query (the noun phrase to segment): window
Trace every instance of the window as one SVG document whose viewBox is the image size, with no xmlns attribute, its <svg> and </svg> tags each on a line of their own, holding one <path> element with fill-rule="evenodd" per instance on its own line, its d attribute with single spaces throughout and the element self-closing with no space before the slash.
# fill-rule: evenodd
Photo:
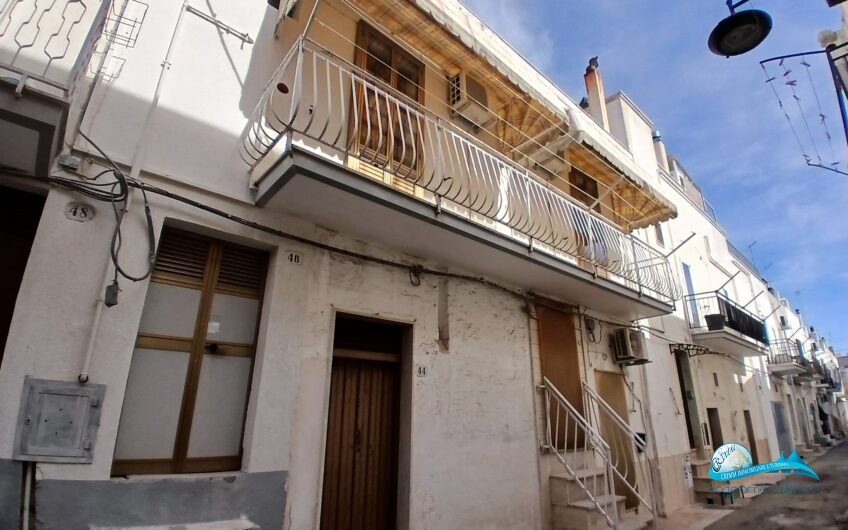
<svg viewBox="0 0 848 530">
<path fill-rule="evenodd" d="M 717 373 L 713 372 L 715 373 L 712 373 L 713 376 L 714 386 L 717 387 L 719 386 L 719 382 Z"/>
<path fill-rule="evenodd" d="M 662 227 L 660 224 L 655 224 L 657 225 L 654 225 L 657 244 L 662 247 L 665 247 L 665 242 Z"/>
<path fill-rule="evenodd" d="M 422 151 L 417 119 L 412 112 L 407 112 L 404 106 L 424 102 L 424 65 L 386 37 L 364 22 L 360 22 L 357 37 L 356 64 L 386 86 L 378 89 L 368 85 L 359 85 L 357 96 L 359 123 L 353 123 L 358 133 L 354 134 L 362 156 L 378 167 L 385 167 L 391 160 L 391 169 L 406 176 L 416 176 Z M 388 88 L 406 97 L 397 98 L 402 102 L 398 105 L 387 99 L 383 93 Z"/>
<path fill-rule="evenodd" d="M 253 366 L 257 330 L 267 265 L 267 253 L 166 228 L 161 237 L 155 266 L 141 318 L 126 389 L 114 456 L 112 475 L 231 471 L 240 469 L 244 420 Z"/>
<path fill-rule="evenodd" d="M 601 209 L 599 204 L 595 204 L 596 202 L 599 196 L 597 181 L 573 167 L 569 173 L 570 191 L 571 196 L 588 206 L 594 205 L 594 210 L 600 213 Z"/>
</svg>

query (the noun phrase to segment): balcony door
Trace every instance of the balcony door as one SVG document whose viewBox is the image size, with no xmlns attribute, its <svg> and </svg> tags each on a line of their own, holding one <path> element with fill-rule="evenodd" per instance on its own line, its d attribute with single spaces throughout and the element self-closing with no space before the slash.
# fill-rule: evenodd
<svg viewBox="0 0 848 530">
<path fill-rule="evenodd" d="M 414 111 L 415 106 L 424 102 L 424 65 L 392 41 L 364 22 L 359 22 L 355 63 L 373 77 L 359 85 L 356 94 L 357 111 L 352 117 L 352 137 L 355 142 L 354 151 L 360 159 L 396 175 L 413 181 L 417 179 L 421 158 L 420 124 Z"/>
</svg>

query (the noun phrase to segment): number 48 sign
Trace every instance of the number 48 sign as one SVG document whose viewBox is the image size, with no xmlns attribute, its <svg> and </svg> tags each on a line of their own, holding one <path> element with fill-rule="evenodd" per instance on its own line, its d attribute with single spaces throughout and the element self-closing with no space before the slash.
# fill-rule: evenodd
<svg viewBox="0 0 848 530">
<path fill-rule="evenodd" d="M 95 213 L 93 207 L 87 204 L 79 202 L 71 202 L 66 205 L 65 211 L 65 215 L 67 219 L 79 222 L 86 222 L 94 218 Z"/>
</svg>

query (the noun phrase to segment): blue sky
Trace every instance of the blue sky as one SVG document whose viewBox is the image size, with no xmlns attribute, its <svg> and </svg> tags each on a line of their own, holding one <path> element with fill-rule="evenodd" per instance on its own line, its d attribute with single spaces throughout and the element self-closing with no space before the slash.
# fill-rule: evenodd
<svg viewBox="0 0 848 530">
<path fill-rule="evenodd" d="M 677 156 L 704 191 L 734 245 L 748 255 L 751 242 L 755 261 L 765 276 L 839 351 L 848 352 L 848 237 L 848 176 L 806 166 L 798 143 L 758 62 L 772 56 L 821 49 L 816 39 L 820 30 L 840 28 L 840 10 L 827 7 L 825 0 L 758 0 L 748 4 L 771 13 L 775 27 L 765 43 L 749 54 L 729 59 L 710 54 L 705 41 L 715 24 L 729 13 L 722 0 L 675 1 L 667 0 L 461 0 L 577 101 L 585 94 L 582 76 L 589 57 L 598 56 L 607 94 L 623 90 L 652 118 L 656 128 L 661 130 L 669 152 Z M 809 132 L 776 62 L 769 66 L 806 153 L 817 161 L 815 145 L 825 164 L 838 160 L 846 171 L 846 143 L 826 62 L 820 56 L 808 59 L 813 84 L 807 78 L 807 68 L 795 61 L 786 63 L 809 124 Z M 817 95 L 833 139 L 833 157 L 819 119 Z"/>
</svg>

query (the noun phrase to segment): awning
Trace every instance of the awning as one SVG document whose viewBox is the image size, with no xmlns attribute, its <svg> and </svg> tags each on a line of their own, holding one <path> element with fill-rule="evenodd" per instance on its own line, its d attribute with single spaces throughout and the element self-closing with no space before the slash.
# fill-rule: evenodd
<svg viewBox="0 0 848 530">
<path fill-rule="evenodd" d="M 640 228 L 677 216 L 676 207 L 652 187 L 646 180 L 643 171 L 633 162 L 633 155 L 608 132 L 590 118 L 554 83 L 531 64 L 518 52 L 467 9 L 455 0 L 413 0 L 413 4 L 426 13 L 518 87 L 536 99 L 562 118 L 568 120 L 570 129 L 575 131 L 579 141 L 595 151 L 614 167 L 628 180 L 655 200 L 638 224 L 629 228 Z"/>
</svg>

